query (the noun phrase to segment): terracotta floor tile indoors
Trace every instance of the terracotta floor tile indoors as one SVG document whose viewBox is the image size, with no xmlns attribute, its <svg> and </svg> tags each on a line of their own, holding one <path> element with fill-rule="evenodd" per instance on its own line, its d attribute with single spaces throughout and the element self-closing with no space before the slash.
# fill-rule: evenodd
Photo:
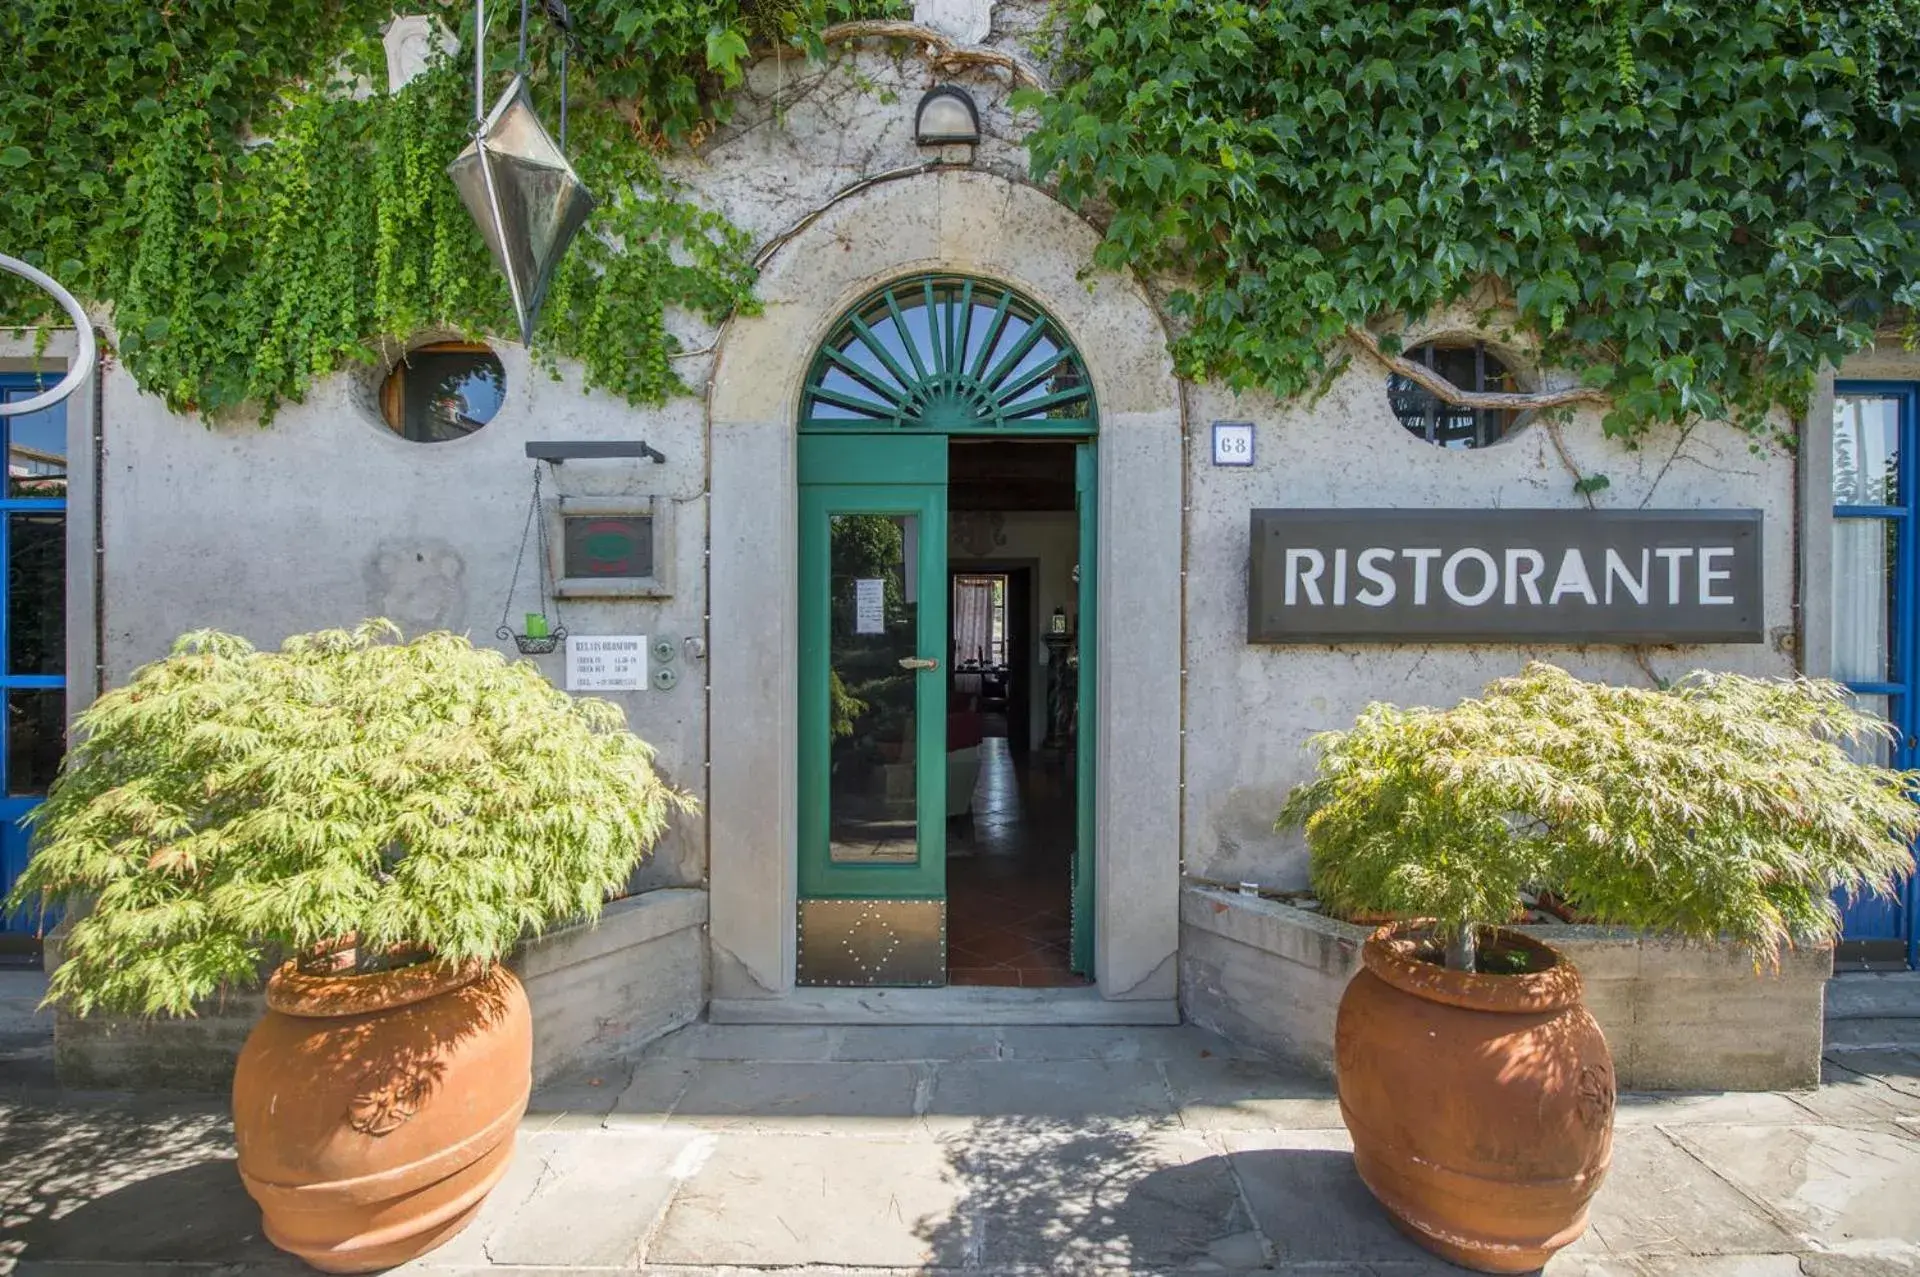
<svg viewBox="0 0 1920 1277">
<path fill-rule="evenodd" d="M 987 737 L 981 744 L 981 775 L 974 794 L 971 821 L 959 820 L 948 832 L 948 939 L 950 984 L 1026 987 L 1067 987 L 1089 983 L 1071 970 L 1071 860 L 1074 848 L 1073 782 L 1062 761 L 1033 755 L 1017 761 L 1004 737 Z"/>
</svg>

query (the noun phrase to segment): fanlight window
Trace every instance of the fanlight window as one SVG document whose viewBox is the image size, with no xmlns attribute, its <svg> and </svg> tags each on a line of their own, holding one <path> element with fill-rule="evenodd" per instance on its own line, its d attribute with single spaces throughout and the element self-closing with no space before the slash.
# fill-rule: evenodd
<svg viewBox="0 0 1920 1277">
<path fill-rule="evenodd" d="M 808 381 L 802 411 L 802 427 L 817 430 L 866 430 L 892 428 L 950 433 L 997 431 L 1084 433 L 1094 430 L 1093 392 L 1083 361 L 1050 316 L 1026 299 L 992 284 L 957 277 L 929 276 L 898 282 L 857 306 L 840 324 L 822 350 Z"/>
</svg>

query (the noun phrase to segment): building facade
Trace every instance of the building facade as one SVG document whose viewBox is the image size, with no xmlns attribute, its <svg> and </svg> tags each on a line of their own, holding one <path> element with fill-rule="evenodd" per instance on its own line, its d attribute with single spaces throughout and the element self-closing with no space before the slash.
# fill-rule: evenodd
<svg viewBox="0 0 1920 1277">
<path fill-rule="evenodd" d="M 1167 281 L 1095 269 L 1095 227 L 1032 181 L 1002 75 L 935 76 L 920 56 L 854 47 L 802 77 L 775 59 L 751 68 L 734 118 L 673 174 L 761 243 L 760 312 L 713 327 L 675 316 L 686 395 L 651 410 L 583 391 L 572 368 L 550 376 L 510 341 L 475 350 L 423 332 L 382 366 L 332 377 L 264 427 L 177 417 L 113 365 L 65 409 L 65 506 L 9 509 L 16 567 L 36 520 L 65 517 L 64 660 L 9 669 L 8 792 L 31 798 L 42 700 L 64 680 L 69 713 L 202 626 L 276 645 L 285 635 L 385 615 L 408 632 L 447 627 L 511 653 L 534 611 L 570 638 L 536 660 L 550 677 L 616 700 L 669 779 L 700 798 L 636 878 L 623 918 L 671 900 L 673 921 L 641 928 L 673 977 L 610 978 L 618 953 L 581 957 L 615 1001 L 673 990 L 671 1008 L 599 1016 L 581 1035 L 688 1017 L 1165 1021 L 1276 994 L 1246 982 L 1194 919 L 1307 887 L 1305 850 L 1273 825 L 1284 795 L 1313 768 L 1308 737 L 1347 724 L 1368 701 L 1447 705 L 1538 657 L 1587 677 L 1642 685 L 1697 669 L 1842 676 L 1912 733 L 1914 568 L 1908 538 L 1918 358 L 1892 349 L 1860 358 L 1823 381 L 1794 451 L 1714 421 L 1657 432 L 1634 448 L 1606 436 L 1590 406 L 1556 422 L 1447 409 L 1360 349 L 1322 397 L 1287 401 L 1181 380 L 1168 356 Z M 1720 601 L 1709 545 L 1595 549 L 1582 588 L 1562 559 L 1379 541 L 1395 593 L 1490 611 L 1470 641 L 1250 639 L 1255 512 L 1343 510 L 1725 516 L 1756 520 L 1737 642 L 1678 640 L 1652 620 L 1642 642 L 1579 642 L 1615 598 Z M 1418 321 L 1408 346 L 1461 386 L 1541 387 L 1554 379 L 1465 308 Z M 930 86 L 962 88 L 980 113 L 979 142 L 921 145 L 915 111 Z M 1913 962 L 1911 908 L 1871 905 L 1850 919 L 1865 960 Z M 1268 577 L 1301 608 L 1349 565 L 1331 551 Z M 1016 50 L 1033 15 L 1000 5 L 984 41 Z M 14 466 L 41 475 L 54 448 L 15 423 Z M 640 662 L 568 672 L 597 637 Z M 1553 623 L 1512 629 L 1530 601 Z M 16 344 L 5 367 L 24 375 L 33 358 Z"/>
</svg>

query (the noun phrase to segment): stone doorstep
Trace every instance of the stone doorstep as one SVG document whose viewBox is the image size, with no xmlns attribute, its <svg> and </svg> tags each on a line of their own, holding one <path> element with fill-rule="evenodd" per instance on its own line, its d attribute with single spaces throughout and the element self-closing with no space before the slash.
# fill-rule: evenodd
<svg viewBox="0 0 1920 1277">
<path fill-rule="evenodd" d="M 1693 945 L 1623 929 L 1558 925 L 1519 927 L 1565 951 L 1589 983 L 1589 1006 L 1607 1036 L 1621 1087 L 1634 1090 L 1770 1090 L 1817 1086 L 1823 1027 L 1822 1008 L 1832 960 L 1826 951 L 1797 950 L 1784 955 L 1778 977 L 1757 978 L 1745 951 L 1733 945 Z M 1190 885 L 1182 891 L 1182 1000 L 1190 1019 L 1233 1036 L 1253 1035 L 1251 1044 L 1322 1070 L 1331 1070 L 1335 1013 L 1344 984 L 1360 969 L 1360 949 L 1371 930 L 1261 897 Z"/>
</svg>

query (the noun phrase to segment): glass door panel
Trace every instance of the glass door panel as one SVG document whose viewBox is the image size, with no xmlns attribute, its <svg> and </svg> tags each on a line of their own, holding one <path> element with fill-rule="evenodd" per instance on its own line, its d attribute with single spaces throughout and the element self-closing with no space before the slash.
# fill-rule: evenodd
<svg viewBox="0 0 1920 1277">
<path fill-rule="evenodd" d="M 860 449 L 802 439 L 800 502 L 799 894 L 797 981 L 803 985 L 932 986 L 946 981 L 945 876 L 948 613 L 946 551 L 945 439 L 862 439 Z M 819 483 L 836 475 L 852 482 Z"/>
<path fill-rule="evenodd" d="M 911 564 L 920 526 L 917 514 L 830 514 L 831 620 L 828 659 L 830 709 L 829 860 L 835 864 L 913 865 L 919 861 L 917 716 L 919 600 Z"/>
<path fill-rule="evenodd" d="M 1880 518 L 1837 518 L 1834 523 L 1832 540 L 1834 581 L 1833 624 L 1833 678 L 1850 683 L 1886 683 L 1895 678 L 1896 648 L 1896 582 L 1898 578 L 1899 522 Z"/>
</svg>

